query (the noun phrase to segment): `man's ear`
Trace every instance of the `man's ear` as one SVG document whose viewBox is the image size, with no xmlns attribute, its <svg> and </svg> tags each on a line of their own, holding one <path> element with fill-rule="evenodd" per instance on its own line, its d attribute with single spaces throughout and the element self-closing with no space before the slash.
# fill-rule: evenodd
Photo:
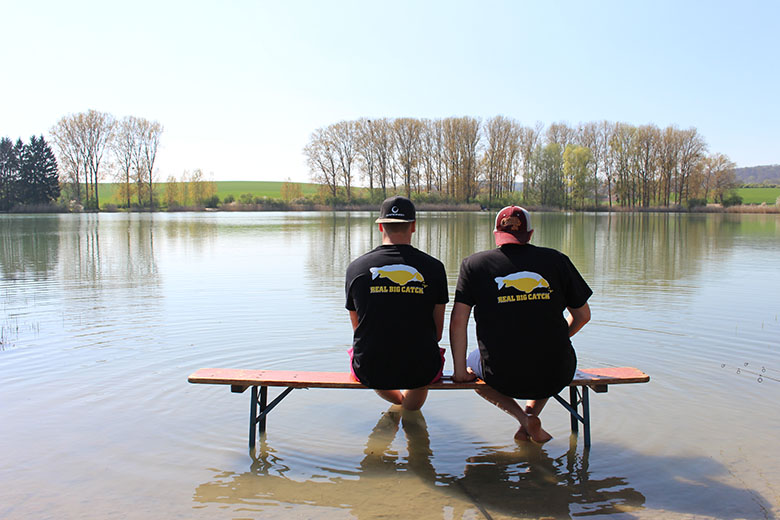
<svg viewBox="0 0 780 520">
<path fill-rule="evenodd" d="M 382 232 L 384 231 L 382 223 L 380 223 L 378 224 L 379 228 L 379 231 Z"/>
<path fill-rule="evenodd" d="M 411 232 L 414 233 L 416 229 L 416 221 L 412 221 L 411 226 Z"/>
</svg>

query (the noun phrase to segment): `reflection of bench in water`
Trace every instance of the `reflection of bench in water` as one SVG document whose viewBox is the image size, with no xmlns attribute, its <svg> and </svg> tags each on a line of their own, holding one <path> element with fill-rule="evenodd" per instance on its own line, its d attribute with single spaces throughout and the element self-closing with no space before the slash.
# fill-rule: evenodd
<svg viewBox="0 0 780 520">
<path fill-rule="evenodd" d="M 198 370 L 189 376 L 189 383 L 231 385 L 231 392 L 241 393 L 251 386 L 249 448 L 254 447 L 258 428 L 261 433 L 265 431 L 266 415 L 295 388 L 340 388 L 363 389 L 367 388 L 346 372 L 324 372 L 206 368 Z M 553 397 L 571 413 L 571 432 L 578 432 L 578 421 L 583 424 L 585 446 L 590 447 L 589 388 L 598 393 L 607 392 L 609 385 L 648 382 L 650 377 L 636 368 L 628 367 L 610 367 L 604 368 L 578 370 L 569 386 L 569 403 L 558 395 Z M 463 389 L 474 389 L 485 383 L 481 381 L 458 383 L 446 378 L 440 382 L 429 385 L 430 390 Z M 285 387 L 286 389 L 268 404 L 268 386 Z"/>
</svg>

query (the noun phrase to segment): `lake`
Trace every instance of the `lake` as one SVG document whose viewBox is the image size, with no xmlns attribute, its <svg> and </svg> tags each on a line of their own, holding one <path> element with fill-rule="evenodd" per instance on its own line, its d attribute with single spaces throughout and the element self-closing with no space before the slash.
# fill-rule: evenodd
<svg viewBox="0 0 780 520">
<path fill-rule="evenodd" d="M 54 518 L 411 518 L 472 519 L 601 517 L 628 518 L 770 518 L 780 517 L 780 320 L 780 215 L 536 213 L 534 243 L 566 252 L 594 290 L 591 322 L 573 339 L 580 367 L 636 366 L 652 376 L 650 383 L 610 387 L 608 394 L 591 394 L 592 448 L 570 434 L 568 412 L 551 400 L 541 418 L 554 439 L 542 447 L 513 441 L 515 421 L 470 391 L 431 392 L 421 414 L 398 415 L 371 391 L 295 390 L 268 418 L 268 430 L 252 454 L 247 447 L 249 394 L 232 394 L 226 386 L 188 385 L 187 376 L 200 367 L 222 367 L 346 371 L 352 332 L 344 305 L 344 271 L 350 261 L 381 242 L 372 213 L 196 213 L 0 216 L 0 518 Z M 460 262 L 468 254 L 492 247 L 493 213 L 420 212 L 413 244 L 445 262 L 452 300 Z M 470 347 L 476 346 L 472 320 Z"/>
</svg>

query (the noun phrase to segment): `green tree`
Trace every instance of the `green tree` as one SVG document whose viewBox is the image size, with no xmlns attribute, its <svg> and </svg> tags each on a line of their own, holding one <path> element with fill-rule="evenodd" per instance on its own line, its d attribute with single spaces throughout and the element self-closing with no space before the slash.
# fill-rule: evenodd
<svg viewBox="0 0 780 520">
<path fill-rule="evenodd" d="M 563 168 L 568 187 L 568 189 L 573 205 L 581 209 L 585 208 L 585 196 L 590 192 L 591 174 L 591 169 L 594 163 L 593 156 L 590 149 L 582 146 L 569 144 L 564 151 L 564 161 Z"/>
<path fill-rule="evenodd" d="M 566 198 L 563 165 L 563 155 L 561 152 L 561 145 L 553 142 L 543 147 L 538 146 L 534 154 L 535 169 L 537 169 L 539 181 L 538 186 L 538 198 L 540 205 L 552 207 L 563 207 Z"/>
<path fill-rule="evenodd" d="M 38 137 L 32 136 L 29 143 L 23 146 L 19 164 L 19 177 L 17 183 L 17 190 L 19 201 L 24 204 L 46 204 L 56 200 L 60 193 L 57 162 L 53 152 L 43 136 Z"/>
<path fill-rule="evenodd" d="M 0 141 L 0 211 L 8 211 L 18 202 L 16 188 L 19 175 L 20 147 L 16 147 L 9 138 L 3 137 Z"/>
</svg>

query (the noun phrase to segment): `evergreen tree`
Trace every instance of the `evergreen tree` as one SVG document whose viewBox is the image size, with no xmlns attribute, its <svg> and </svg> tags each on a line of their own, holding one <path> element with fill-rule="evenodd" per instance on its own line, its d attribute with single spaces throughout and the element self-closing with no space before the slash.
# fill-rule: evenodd
<svg viewBox="0 0 780 520">
<path fill-rule="evenodd" d="M 60 190 L 58 179 L 58 171 L 56 159 L 51 148 L 42 136 L 38 137 L 32 136 L 28 145 L 23 145 L 20 156 L 20 174 L 17 184 L 17 193 L 19 197 L 19 202 L 26 204 L 46 204 L 51 202 L 59 196 Z"/>
<path fill-rule="evenodd" d="M 16 184 L 19 176 L 19 161 L 18 150 L 9 138 L 3 137 L 0 141 L 0 211 L 9 211 L 17 202 Z"/>
</svg>

